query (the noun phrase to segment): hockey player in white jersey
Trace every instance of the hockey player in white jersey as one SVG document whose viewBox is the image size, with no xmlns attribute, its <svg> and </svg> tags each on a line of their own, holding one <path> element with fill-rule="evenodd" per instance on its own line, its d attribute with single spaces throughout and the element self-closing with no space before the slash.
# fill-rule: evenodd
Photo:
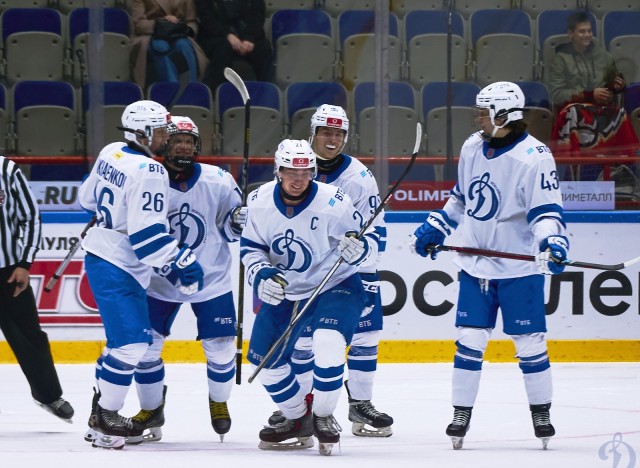
<svg viewBox="0 0 640 468">
<path fill-rule="evenodd" d="M 452 438 L 454 449 L 460 449 L 467 432 L 480 381 L 483 357 L 500 307 L 505 331 L 514 341 L 531 411 L 535 435 L 542 440 L 544 449 L 555 432 L 549 414 L 552 398 L 552 380 L 545 336 L 546 331 L 543 274 L 557 274 L 565 269 L 559 262 L 567 258 L 569 243 L 565 233 L 560 185 L 554 159 L 548 147 L 526 132 L 526 123 L 522 121 L 525 98 L 520 88 L 512 82 L 497 82 L 482 89 L 476 97 L 476 120 L 482 131 L 470 136 L 461 149 L 457 183 L 443 209 L 431 212 L 425 223 L 416 230 L 412 241 L 416 252 L 424 257 L 435 258 L 434 246 L 442 244 L 447 236 L 460 225 L 462 245 L 466 247 L 537 254 L 538 264 L 508 259 L 466 255 L 457 256 L 455 262 L 461 269 L 459 296 L 456 311 L 457 336 L 452 388 L 453 420 L 445 432 Z"/>
<path fill-rule="evenodd" d="M 348 379 L 345 383 L 349 398 L 349 419 L 352 423 L 352 431 L 356 436 L 387 437 L 392 435 L 393 418 L 377 410 L 371 402 L 373 391 L 373 383 L 377 364 L 379 337 L 383 324 L 383 314 L 377 266 L 386 245 L 386 228 L 383 211 L 376 217 L 373 226 L 380 239 L 378 256 L 372 256 L 360 266 L 360 272 L 367 297 L 367 305 L 364 310 L 356 332 L 350 344 L 348 355 Z M 310 130 L 310 143 L 317 157 L 318 173 L 316 180 L 339 187 L 349 195 L 355 207 L 367 218 L 373 215 L 380 202 L 379 190 L 373 174 L 358 160 L 342 152 L 348 140 L 349 132 L 349 120 L 343 107 L 325 104 L 318 107 L 311 119 Z M 292 357 L 292 367 L 303 390 L 311 393 L 312 387 L 313 356 L 310 330 L 306 330 L 297 342 Z M 278 411 L 270 418 L 270 422 L 277 422 L 282 416 Z"/>
<path fill-rule="evenodd" d="M 98 362 L 96 373 L 97 386 L 92 411 L 92 417 L 97 433 L 92 441 L 94 447 L 121 449 L 129 435 L 139 435 L 141 428 L 136 422 L 119 414 L 132 381 L 135 368 L 146 352 L 152 339 L 145 288 L 149 285 L 153 267 L 174 271 L 178 278 L 175 286 L 188 294 L 196 293 L 202 286 L 203 271 L 195 256 L 187 246 L 180 247 L 177 241 L 167 233 L 167 195 L 169 183 L 167 171 L 150 157 L 166 144 L 170 115 L 164 107 L 152 101 L 139 101 L 127 106 L 122 117 L 122 125 L 127 143 L 111 143 L 102 150 L 90 174 L 80 188 L 79 199 L 84 209 L 94 212 L 98 221 L 88 232 L 81 245 L 86 252 L 85 265 L 86 273 L 104 325 L 107 341 L 105 349 Z"/>
<path fill-rule="evenodd" d="M 312 446 L 311 435 L 318 437 L 321 454 L 330 455 L 332 445 L 340 441 L 340 428 L 333 415 L 342 387 L 346 348 L 355 331 L 366 300 L 358 267 L 372 255 L 377 256 L 379 237 L 371 227 L 359 240 L 353 234 L 359 232 L 363 217 L 340 188 L 313 181 L 316 174 L 316 157 L 306 140 L 283 140 L 275 154 L 275 168 L 276 180 L 263 185 L 250 195 L 248 220 L 241 239 L 241 258 L 246 267 L 248 280 L 262 303 L 255 320 L 248 352 L 248 361 L 257 366 L 289 324 L 294 314 L 301 309 L 325 276 L 340 259 L 344 260 L 306 312 L 306 317 L 298 322 L 290 337 L 269 361 L 259 375 L 261 382 L 286 419 L 260 431 L 260 449 L 304 448 Z M 312 407 L 306 391 L 299 386 L 291 367 L 292 350 L 297 338 L 308 323 L 312 328 L 314 360 L 313 379 L 314 395 Z"/>
<path fill-rule="evenodd" d="M 127 443 L 139 443 L 143 441 L 159 441 L 162 436 L 161 427 L 164 423 L 164 365 L 161 354 L 166 337 L 182 304 L 189 303 L 197 319 L 197 339 L 201 342 L 207 361 L 206 375 L 209 392 L 208 404 L 213 428 L 222 441 L 231 426 L 231 419 L 227 405 L 235 375 L 235 354 L 236 318 L 230 274 L 231 258 L 229 243 L 238 241 L 246 218 L 246 208 L 242 208 L 240 191 L 231 174 L 216 166 L 200 164 L 195 161 L 200 151 L 199 129 L 189 117 L 173 116 L 169 129 L 169 139 L 163 163 L 169 175 L 168 213 L 169 233 L 177 240 L 179 245 L 187 244 L 197 256 L 204 271 L 204 288 L 189 296 L 173 286 L 179 279 L 175 271 L 168 268 L 156 269 L 147 291 L 153 343 L 138 364 L 134 374 L 142 410 L 131 419 L 140 424 L 148 433 L 127 438 Z"/>
</svg>

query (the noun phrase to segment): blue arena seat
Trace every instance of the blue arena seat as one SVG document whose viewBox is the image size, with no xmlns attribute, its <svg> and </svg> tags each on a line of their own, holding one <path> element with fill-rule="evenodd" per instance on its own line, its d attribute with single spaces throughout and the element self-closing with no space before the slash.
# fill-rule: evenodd
<svg viewBox="0 0 640 468">
<path fill-rule="evenodd" d="M 189 82 L 179 96 L 176 96 L 180 90 L 180 83 L 176 82 L 155 82 L 148 89 L 148 98 L 161 104 L 168 108 L 172 114 L 190 117 L 194 122 L 198 126 L 202 145 L 201 154 L 206 155 L 214 154 L 214 146 L 213 109 L 211 92 L 205 84 L 200 82 Z"/>
<path fill-rule="evenodd" d="M 271 18 L 271 38 L 275 51 L 275 81 L 283 88 L 294 82 L 331 81 L 335 78 L 335 37 L 333 33 L 332 20 L 327 12 L 320 10 L 281 10 L 274 13 Z"/>
<path fill-rule="evenodd" d="M 344 108 L 348 114 L 347 105 L 347 92 L 343 85 L 336 83 L 295 83 L 287 87 L 285 94 L 286 122 L 289 127 L 289 133 L 293 139 L 306 139 L 309 137 L 310 119 L 317 107 L 323 104 L 329 104 L 338 105 Z"/>
<path fill-rule="evenodd" d="M 603 21 L 603 40 L 605 45 L 616 61 L 616 66 L 624 75 L 627 83 L 636 82 L 640 82 L 640 11 L 613 11 L 605 14 Z"/>
</svg>

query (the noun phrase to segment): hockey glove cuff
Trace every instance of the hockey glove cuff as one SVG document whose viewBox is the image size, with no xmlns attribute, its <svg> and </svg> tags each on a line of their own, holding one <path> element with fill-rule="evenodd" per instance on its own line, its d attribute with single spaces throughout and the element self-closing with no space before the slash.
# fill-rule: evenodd
<svg viewBox="0 0 640 468">
<path fill-rule="evenodd" d="M 569 242 L 567 237 L 558 235 L 550 236 L 543 240 L 540 245 L 540 253 L 536 257 L 539 270 L 543 274 L 550 275 L 562 273 L 567 265 L 562 264 L 567 258 L 569 247 Z"/>
</svg>

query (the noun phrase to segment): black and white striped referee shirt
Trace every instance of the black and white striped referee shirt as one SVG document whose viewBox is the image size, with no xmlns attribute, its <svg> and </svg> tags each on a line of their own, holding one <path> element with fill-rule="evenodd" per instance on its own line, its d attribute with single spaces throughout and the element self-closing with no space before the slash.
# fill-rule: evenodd
<svg viewBox="0 0 640 468">
<path fill-rule="evenodd" d="M 23 174 L 14 162 L 0 155 L 0 268 L 16 265 L 29 269 L 39 248 L 41 237 L 41 225 L 40 214 L 36 200 Z"/>
</svg>

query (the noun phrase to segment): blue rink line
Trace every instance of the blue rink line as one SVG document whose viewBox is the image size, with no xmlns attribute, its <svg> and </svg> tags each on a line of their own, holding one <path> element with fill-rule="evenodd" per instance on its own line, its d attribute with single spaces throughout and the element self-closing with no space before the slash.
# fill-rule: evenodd
<svg viewBox="0 0 640 468">
<path fill-rule="evenodd" d="M 640 212 L 636 211 L 568 211 L 564 213 L 564 220 L 569 223 L 640 223 Z M 43 223 L 74 224 L 87 223 L 91 218 L 91 214 L 84 212 L 41 212 L 42 219 Z M 417 224 L 425 221 L 428 212 L 424 211 L 404 211 L 400 212 L 385 212 L 385 221 L 389 223 L 408 223 Z"/>
</svg>

